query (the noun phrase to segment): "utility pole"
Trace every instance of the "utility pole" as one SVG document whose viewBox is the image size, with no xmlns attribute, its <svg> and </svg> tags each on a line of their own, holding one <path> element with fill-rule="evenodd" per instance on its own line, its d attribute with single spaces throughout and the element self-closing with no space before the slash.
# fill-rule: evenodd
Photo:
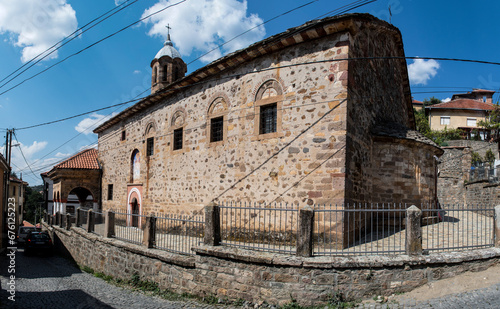
<svg viewBox="0 0 500 309">
<path fill-rule="evenodd" d="M 2 210 L 3 214 L 3 236 L 1 240 L 3 249 L 5 248 L 7 243 L 7 212 L 9 192 L 10 186 L 11 164 L 11 157 L 12 139 L 13 129 L 7 129 L 6 134 L 5 154 L 5 158 L 7 161 L 8 169 L 5 175 L 6 176 L 4 190 L 4 206 Z"/>
</svg>

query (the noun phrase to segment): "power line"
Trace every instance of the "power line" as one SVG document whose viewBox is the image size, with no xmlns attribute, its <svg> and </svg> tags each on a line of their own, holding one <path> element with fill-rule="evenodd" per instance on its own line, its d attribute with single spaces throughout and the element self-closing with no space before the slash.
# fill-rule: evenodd
<svg viewBox="0 0 500 309">
<path fill-rule="evenodd" d="M 65 45 L 69 43 L 73 40 L 81 35 L 124 9 L 140 0 L 138 0 L 128 3 L 131 0 L 128 0 L 121 4 L 108 11 L 79 28 L 72 33 L 34 57 L 17 69 L 2 79 L 0 83 L 4 81 L 11 76 L 25 67 L 28 66 L 28 67 L 0 86 L 0 89 L 22 74 L 43 60 L 47 57 L 61 48 Z M 112 12 L 112 14 L 99 21 L 98 20 L 105 16 Z M 34 62 L 39 57 L 41 58 Z M 33 62 L 33 65 L 28 65 Z M 93 24 L 96 21 L 98 21 L 97 23 Z M 116 12 L 112 11 L 117 10 Z M 88 27 L 88 29 L 84 29 Z M 43 57 L 40 56 L 44 55 Z"/>
<path fill-rule="evenodd" d="M 31 167 L 27 161 L 25 156 L 22 150 L 21 144 L 20 146 L 19 144 L 19 149 L 22 156 L 25 162 L 29 168 L 32 174 L 36 177 L 37 177 L 31 168 Z M 14 136 L 16 137 L 16 141 L 19 142 L 19 140 L 15 132 L 15 130 L 13 130 Z"/>
<path fill-rule="evenodd" d="M 64 118 L 56 120 L 38 124 L 25 127 L 18 128 L 15 130 L 22 130 L 34 128 L 38 127 L 52 124 L 68 120 L 100 111 L 108 109 L 125 105 L 134 102 L 144 99 L 146 97 L 142 97 L 142 98 L 133 99 L 128 101 L 109 106 L 82 113 Z"/>
<path fill-rule="evenodd" d="M 8 89 L 0 93 L 0 96 L 16 88 L 26 82 L 46 72 L 54 67 L 79 54 L 89 49 L 110 38 L 124 31 L 129 28 L 130 28 L 144 20 L 152 16 L 160 13 L 170 8 L 178 5 L 188 0 L 182 0 L 178 2 L 152 13 L 148 16 L 144 17 L 137 21 L 132 23 L 127 26 L 120 29 L 120 30 L 116 31 L 109 35 L 97 41 L 74 53 L 59 61 L 30 77 L 25 79 L 19 83 Z"/>
</svg>

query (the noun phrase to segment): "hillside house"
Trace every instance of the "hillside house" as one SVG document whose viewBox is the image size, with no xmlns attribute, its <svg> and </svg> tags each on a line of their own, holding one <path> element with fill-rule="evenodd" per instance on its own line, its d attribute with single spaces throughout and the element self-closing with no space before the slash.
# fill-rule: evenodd
<svg viewBox="0 0 500 309">
<path fill-rule="evenodd" d="M 479 122 L 486 120 L 491 112 L 496 108 L 492 101 L 492 97 L 495 91 L 484 90 L 480 89 L 475 89 L 471 92 L 460 94 L 453 94 L 451 101 L 425 107 L 429 120 L 431 130 L 456 129 L 460 129 L 464 132 L 463 135 L 464 139 L 474 139 L 476 134 L 480 140 L 486 140 L 490 139 L 490 130 L 485 129 L 478 126 Z"/>
</svg>

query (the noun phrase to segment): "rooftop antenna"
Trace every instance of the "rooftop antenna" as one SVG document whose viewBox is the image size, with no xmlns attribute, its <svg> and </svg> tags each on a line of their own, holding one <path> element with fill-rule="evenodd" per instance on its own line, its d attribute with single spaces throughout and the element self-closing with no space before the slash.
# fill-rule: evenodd
<svg viewBox="0 0 500 309">
<path fill-rule="evenodd" d="M 390 17 L 389 19 L 389 23 L 393 24 L 392 23 L 391 20 L 392 22 L 392 16 L 391 7 L 389 4 L 388 8 Z"/>
</svg>

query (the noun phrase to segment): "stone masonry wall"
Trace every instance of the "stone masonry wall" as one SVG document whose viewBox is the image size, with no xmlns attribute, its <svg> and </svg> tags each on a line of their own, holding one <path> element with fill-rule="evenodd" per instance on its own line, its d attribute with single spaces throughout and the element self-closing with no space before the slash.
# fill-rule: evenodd
<svg viewBox="0 0 500 309">
<path fill-rule="evenodd" d="M 312 305 L 325 304 L 335 295 L 339 294 L 348 299 L 359 299 L 373 296 L 406 292 L 434 280 L 449 278 L 466 271 L 481 271 L 499 262 L 500 250 L 495 248 L 450 254 L 436 254 L 428 256 L 406 256 L 402 255 L 390 257 L 375 256 L 357 257 L 323 257 L 303 258 L 220 247 L 203 246 L 195 248 L 196 256 L 192 257 L 183 256 L 127 243 L 113 239 L 107 239 L 92 233 L 86 233 L 80 228 L 72 228 L 68 231 L 57 227 L 46 227 L 52 233 L 56 246 L 65 251 L 80 265 L 89 267 L 97 271 L 116 278 L 129 279 L 136 273 L 141 279 L 157 282 L 162 289 L 168 289 L 174 292 L 196 294 L 201 296 L 210 295 L 234 300 L 242 299 L 257 303 L 263 301 L 273 304 L 281 304 L 289 303 L 292 296 L 302 305 Z"/>
<path fill-rule="evenodd" d="M 351 39 L 349 49 L 349 56 L 354 59 L 349 62 L 348 105 L 346 165 L 346 201 L 353 202 L 380 202 L 373 199 L 374 186 L 381 186 L 385 184 L 374 184 L 375 177 L 371 174 L 374 154 L 372 143 L 372 130 L 375 126 L 390 123 L 395 123 L 403 127 L 412 129 L 413 125 L 408 110 L 409 98 L 408 80 L 405 62 L 398 59 L 357 59 L 368 57 L 404 57 L 401 35 L 398 30 L 390 27 L 375 30 L 368 25 L 362 25 L 360 30 Z M 410 156 L 401 158 L 405 161 L 413 161 L 415 155 L 410 153 Z M 391 202 L 401 202 L 395 200 Z"/>
<path fill-rule="evenodd" d="M 436 160 L 430 155 L 430 151 L 421 144 L 416 142 L 403 141 L 397 142 L 396 141 L 386 142 L 378 141 L 373 144 L 373 200 L 379 203 L 398 204 L 400 203 L 409 205 L 424 205 L 433 203 L 435 199 L 436 177 Z"/>
<path fill-rule="evenodd" d="M 276 202 L 291 203 L 342 203 L 344 199 L 346 107 L 346 79 L 347 61 L 301 65 L 307 61 L 348 58 L 348 33 L 338 33 L 313 42 L 282 50 L 278 53 L 268 55 L 226 72 L 216 78 L 188 88 L 182 94 L 178 94 L 106 130 L 99 135 L 99 154 L 103 169 L 103 197 L 107 197 L 107 184 L 113 184 L 113 200 L 103 199 L 103 208 L 125 211 L 127 206 L 127 186 L 141 186 L 143 193 L 140 214 L 169 212 L 186 213 L 195 212 L 212 200 L 266 203 Z M 255 99 L 259 89 L 268 81 L 276 81 L 282 93 L 278 102 L 278 132 L 270 137 L 255 134 L 256 112 Z M 210 114 L 212 103 L 223 100 L 216 110 L 223 114 L 226 135 L 223 142 L 211 143 L 208 136 Z M 131 183 L 131 156 L 135 148 L 140 152 L 140 178 Z M 184 127 L 184 147 L 180 150 L 172 151 L 173 128 Z M 148 133 L 155 138 L 154 154 L 147 158 L 145 138 Z M 126 140 L 121 141 L 121 132 L 126 130 Z M 258 72 L 270 68 L 277 68 L 270 71 Z M 153 133 L 145 131 L 151 126 Z"/>
</svg>

